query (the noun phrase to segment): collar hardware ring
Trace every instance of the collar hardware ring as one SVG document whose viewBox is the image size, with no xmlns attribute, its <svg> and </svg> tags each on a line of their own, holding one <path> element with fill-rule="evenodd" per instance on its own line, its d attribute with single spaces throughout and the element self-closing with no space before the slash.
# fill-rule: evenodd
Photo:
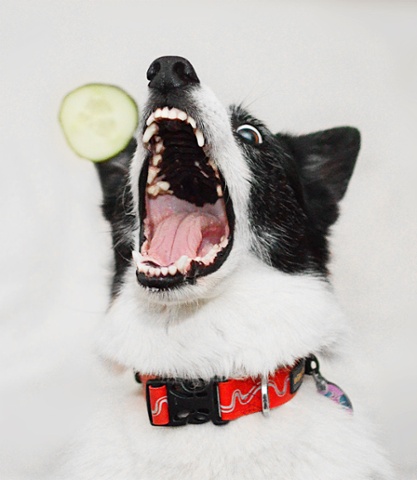
<svg viewBox="0 0 417 480">
<path fill-rule="evenodd" d="M 261 380 L 261 390 L 262 408 L 262 412 L 265 417 L 268 417 L 270 414 L 270 404 L 268 390 L 268 380 L 269 380 L 268 376 L 262 375 Z"/>
</svg>

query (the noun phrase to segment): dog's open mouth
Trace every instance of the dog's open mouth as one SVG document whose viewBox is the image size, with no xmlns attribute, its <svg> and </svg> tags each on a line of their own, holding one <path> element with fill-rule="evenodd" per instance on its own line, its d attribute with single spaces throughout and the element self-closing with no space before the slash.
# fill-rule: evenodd
<svg viewBox="0 0 417 480">
<path fill-rule="evenodd" d="M 195 120 L 182 110 L 166 107 L 156 109 L 148 118 L 142 141 L 150 153 L 140 175 L 139 187 L 141 224 L 140 243 L 140 253 L 132 252 L 137 266 L 137 277 L 139 282 L 146 287 L 165 289 L 176 287 L 186 283 L 194 283 L 197 278 L 216 271 L 225 261 L 232 248 L 234 217 L 232 203 L 228 195 L 227 187 L 219 170 L 208 154 L 209 150 L 202 131 L 198 128 Z"/>
</svg>

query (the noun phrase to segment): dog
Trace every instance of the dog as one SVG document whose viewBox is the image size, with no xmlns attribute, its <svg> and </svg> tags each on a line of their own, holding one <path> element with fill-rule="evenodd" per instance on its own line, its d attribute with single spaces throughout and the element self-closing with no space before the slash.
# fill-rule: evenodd
<svg viewBox="0 0 417 480">
<path fill-rule="evenodd" d="M 274 134 L 241 106 L 223 107 L 212 92 L 201 83 L 193 66 L 185 58 L 169 56 L 156 59 L 148 69 L 149 93 L 138 135 L 118 156 L 96 165 L 103 192 L 103 214 L 111 225 L 114 254 L 114 272 L 109 310 L 100 328 L 98 350 L 110 363 L 127 368 L 129 388 L 123 384 L 86 430 L 60 478 L 83 479 L 261 479 L 380 480 L 392 478 L 391 466 L 375 441 L 367 421 L 352 410 L 351 400 L 343 390 L 323 377 L 318 364 L 323 358 L 335 373 L 350 329 L 335 299 L 329 279 L 328 233 L 338 216 L 338 205 L 345 193 L 360 149 L 360 134 L 354 127 L 340 127 L 305 135 Z M 343 383 L 343 375 L 334 380 Z"/>
</svg>

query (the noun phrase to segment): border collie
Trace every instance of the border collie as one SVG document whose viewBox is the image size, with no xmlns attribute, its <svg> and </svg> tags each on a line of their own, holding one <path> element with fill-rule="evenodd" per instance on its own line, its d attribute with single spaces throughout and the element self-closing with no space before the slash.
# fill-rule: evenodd
<svg viewBox="0 0 417 480">
<path fill-rule="evenodd" d="M 143 114 L 140 133 L 119 156 L 97 165 L 104 198 L 103 211 L 112 228 L 115 264 L 110 307 L 101 327 L 98 350 L 106 359 L 131 371 L 131 389 L 122 386 L 102 412 L 98 413 L 75 448 L 75 458 L 66 465 L 66 479 L 204 479 L 379 480 L 391 478 L 391 468 L 371 436 L 366 420 L 353 411 L 348 395 L 321 375 L 317 358 L 326 358 L 326 364 L 336 373 L 349 327 L 334 297 L 328 277 L 328 231 L 338 216 L 338 203 L 344 195 L 360 148 L 360 134 L 355 128 L 341 127 L 301 136 L 274 133 L 240 106 L 225 109 L 210 90 L 201 84 L 193 66 L 182 57 L 161 57 L 154 61 L 147 72 L 149 95 Z M 343 385 L 342 369 L 335 380 Z"/>
</svg>

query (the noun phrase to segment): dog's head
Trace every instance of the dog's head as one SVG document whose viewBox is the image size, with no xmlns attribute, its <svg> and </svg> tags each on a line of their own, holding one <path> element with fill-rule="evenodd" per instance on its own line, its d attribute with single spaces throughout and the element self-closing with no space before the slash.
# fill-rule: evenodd
<svg viewBox="0 0 417 480">
<path fill-rule="evenodd" d="M 360 142 L 359 132 L 354 128 L 342 127 L 302 136 L 275 134 L 241 107 L 224 108 L 209 89 L 202 86 L 192 65 L 182 57 L 161 57 L 153 62 L 148 71 L 149 95 L 143 116 L 141 133 L 120 155 L 97 166 L 104 193 L 104 213 L 112 226 L 115 261 L 113 295 L 117 295 L 128 275 L 137 275 L 138 293 L 157 303 L 188 302 L 212 296 L 222 289 L 223 281 L 253 256 L 285 273 L 308 273 L 324 277 L 327 272 L 328 250 L 326 238 L 329 228 L 338 217 L 338 203 L 345 193 L 358 154 Z"/>
</svg>

